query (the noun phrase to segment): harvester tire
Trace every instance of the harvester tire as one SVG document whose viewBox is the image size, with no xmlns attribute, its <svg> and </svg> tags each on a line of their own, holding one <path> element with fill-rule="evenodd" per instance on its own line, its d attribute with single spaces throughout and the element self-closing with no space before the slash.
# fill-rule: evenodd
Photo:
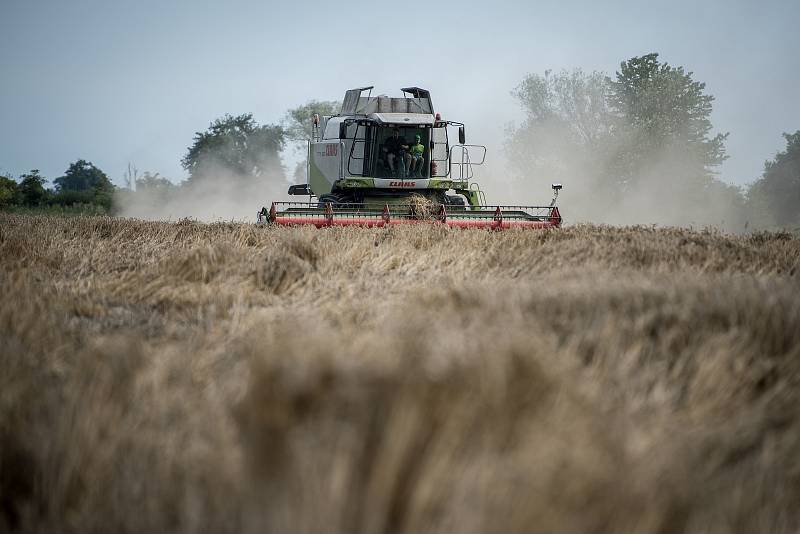
<svg viewBox="0 0 800 534">
<path fill-rule="evenodd" d="M 318 208 L 325 208 L 327 203 L 331 203 L 334 206 L 341 204 L 343 200 L 340 196 L 333 193 L 329 193 L 321 195 L 318 199 Z"/>
<path fill-rule="evenodd" d="M 358 206 L 352 197 L 346 194 L 338 193 L 328 193 L 320 196 L 318 200 L 318 207 L 324 209 L 327 203 L 331 203 L 332 206 L 340 209 L 354 209 Z"/>
<path fill-rule="evenodd" d="M 466 201 L 462 196 L 452 195 L 445 195 L 446 204 L 449 206 L 466 206 Z"/>
</svg>

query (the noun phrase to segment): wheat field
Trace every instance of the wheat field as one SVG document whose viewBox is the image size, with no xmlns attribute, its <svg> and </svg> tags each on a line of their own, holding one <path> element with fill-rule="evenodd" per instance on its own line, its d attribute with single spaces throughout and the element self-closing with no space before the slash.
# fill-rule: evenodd
<svg viewBox="0 0 800 534">
<path fill-rule="evenodd" d="M 433 225 L 384 229 L 274 228 L 235 223 L 149 222 L 101 217 L 69 218 L 0 215 L 0 531 L 41 532 L 557 533 L 798 532 L 800 516 L 800 239 L 784 233 L 736 235 L 671 228 L 575 226 L 553 231 L 464 231 Z"/>
</svg>

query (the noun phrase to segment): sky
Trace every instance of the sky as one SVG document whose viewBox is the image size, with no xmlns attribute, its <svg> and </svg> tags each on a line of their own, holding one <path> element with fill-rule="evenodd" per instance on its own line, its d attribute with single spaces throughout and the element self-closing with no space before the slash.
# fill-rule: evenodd
<svg viewBox="0 0 800 534">
<path fill-rule="evenodd" d="M 721 179 L 740 186 L 759 178 L 765 162 L 786 146 L 781 133 L 800 130 L 800 0 L 586 1 L 335 2 L 158 0 L 119 1 L 111 0 L 0 0 L 0 172 L 17 175 L 37 167 L 50 180 L 62 175 L 71 161 L 89 159 L 120 186 L 128 163 L 179 182 L 187 176 L 179 164 L 194 134 L 222 115 L 252 112 L 260 124 L 279 122 L 287 110 L 313 99 L 340 100 L 347 88 L 375 85 L 375 94 L 400 95 L 400 87 L 417 86 L 430 89 L 435 107 L 448 119 L 466 122 L 469 142 L 489 145 L 491 157 L 498 157 L 507 124 L 522 120 L 521 111 L 510 93 L 528 73 L 577 68 L 614 73 L 622 60 L 656 51 L 670 65 L 683 66 L 716 97 L 712 119 L 716 132 L 728 132 L 728 159 L 719 170 Z"/>
</svg>

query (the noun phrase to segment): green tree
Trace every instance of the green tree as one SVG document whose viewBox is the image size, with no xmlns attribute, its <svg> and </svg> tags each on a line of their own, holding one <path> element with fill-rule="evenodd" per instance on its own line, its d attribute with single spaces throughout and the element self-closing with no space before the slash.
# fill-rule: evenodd
<svg viewBox="0 0 800 534">
<path fill-rule="evenodd" d="M 111 205 L 114 187 L 105 173 L 93 164 L 80 158 L 75 162 L 70 164 L 64 175 L 54 180 L 56 193 L 53 199 L 54 203 L 65 205 L 82 204 L 96 204 L 109 209 Z"/>
<path fill-rule="evenodd" d="M 800 129 L 792 134 L 786 133 L 782 134 L 786 140 L 786 150 L 778 153 L 773 160 L 765 162 L 764 171 L 762 177 L 750 186 L 748 192 L 748 203 L 758 226 L 800 227 Z"/>
<path fill-rule="evenodd" d="M 337 101 L 322 101 L 312 100 L 305 104 L 289 110 L 284 118 L 283 123 L 287 138 L 292 141 L 305 141 L 311 137 L 312 129 L 312 119 L 314 114 L 321 116 L 329 116 L 338 114 L 341 107 L 341 103 Z"/>
<path fill-rule="evenodd" d="M 727 134 L 712 135 L 711 113 L 714 97 L 705 93 L 705 84 L 693 80 L 692 73 L 658 61 L 658 53 L 623 61 L 614 79 L 598 72 L 585 73 L 580 70 L 528 75 L 512 93 L 525 112 L 525 119 L 519 127 L 511 126 L 505 147 L 513 174 L 517 177 L 512 183 L 528 194 L 529 182 L 562 181 L 569 185 L 566 190 L 575 219 L 617 223 L 652 222 L 666 224 L 721 225 L 737 231 L 743 227 L 743 198 L 738 188 L 729 186 L 716 178 L 714 169 L 726 159 L 724 144 Z"/>
<path fill-rule="evenodd" d="M 281 176 L 283 172 L 279 154 L 285 143 L 285 133 L 283 127 L 278 125 L 258 125 L 250 113 L 237 116 L 226 115 L 213 121 L 206 132 L 196 132 L 193 143 L 182 160 L 182 165 L 190 174 L 189 182 L 207 178 L 216 179 L 223 178 L 254 179 L 272 175 Z"/>
<path fill-rule="evenodd" d="M 47 193 L 45 189 L 45 178 L 40 175 L 38 169 L 33 169 L 28 173 L 20 176 L 20 182 L 18 188 L 21 203 L 27 206 L 39 206 L 46 198 Z"/>
<path fill-rule="evenodd" d="M 505 148 L 518 186 L 527 189 L 529 182 L 566 181 L 583 192 L 596 194 L 602 190 L 609 135 L 613 127 L 614 118 L 607 104 L 608 81 L 606 76 L 599 72 L 586 73 L 579 69 L 554 73 L 548 70 L 543 75 L 528 74 L 512 93 L 525 113 L 525 120 L 518 126 L 509 126 Z"/>
<path fill-rule="evenodd" d="M 89 191 L 97 189 L 109 189 L 113 187 L 106 174 L 92 163 L 82 159 L 80 159 L 75 162 L 70 164 L 64 175 L 54 180 L 56 191 L 68 190 L 73 191 Z"/>
<path fill-rule="evenodd" d="M 633 185 L 654 163 L 666 159 L 676 164 L 672 170 L 673 179 L 684 178 L 696 185 L 707 185 L 714 174 L 713 169 L 726 159 L 724 143 L 728 133 L 711 136 L 712 125 L 710 118 L 714 97 L 705 93 L 705 84 L 692 79 L 693 73 L 659 62 L 657 52 L 623 61 L 614 81 L 609 80 L 609 105 L 620 118 L 616 131 L 618 151 L 614 173 L 623 185 Z"/>
<path fill-rule="evenodd" d="M 135 179 L 135 183 L 136 191 L 159 192 L 168 192 L 174 190 L 177 186 L 168 179 L 161 176 L 158 172 L 152 173 L 145 171 L 142 176 Z"/>
<path fill-rule="evenodd" d="M 16 181 L 9 177 L 0 175 L 0 208 L 8 207 L 16 204 L 19 202 L 18 185 Z"/>
<path fill-rule="evenodd" d="M 293 182 L 298 183 L 307 183 L 306 169 L 307 165 L 306 142 L 312 136 L 312 119 L 315 114 L 321 116 L 329 116 L 338 114 L 342 104 L 337 101 L 322 101 L 312 100 L 305 104 L 292 109 L 288 110 L 284 118 L 283 123 L 287 139 L 296 152 L 302 154 L 296 164 L 293 173 Z"/>
</svg>

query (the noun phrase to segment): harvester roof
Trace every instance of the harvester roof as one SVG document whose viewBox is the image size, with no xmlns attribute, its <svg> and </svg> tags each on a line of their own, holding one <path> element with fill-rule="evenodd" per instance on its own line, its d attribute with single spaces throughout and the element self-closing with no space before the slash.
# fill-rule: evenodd
<svg viewBox="0 0 800 534">
<path fill-rule="evenodd" d="M 424 114 L 433 114 L 432 102 L 428 91 L 417 87 L 409 87 L 401 90 L 408 96 L 400 97 L 390 97 L 385 95 L 371 96 L 372 87 L 363 87 L 346 91 L 341 110 L 341 115 L 368 115 L 374 113 L 401 113 Z M 369 91 L 367 96 L 363 96 L 364 91 Z"/>
<path fill-rule="evenodd" d="M 429 114 L 413 113 L 373 113 L 368 115 L 368 118 L 372 119 L 379 123 L 385 124 L 404 125 L 433 125 L 435 120 L 433 115 Z"/>
</svg>

